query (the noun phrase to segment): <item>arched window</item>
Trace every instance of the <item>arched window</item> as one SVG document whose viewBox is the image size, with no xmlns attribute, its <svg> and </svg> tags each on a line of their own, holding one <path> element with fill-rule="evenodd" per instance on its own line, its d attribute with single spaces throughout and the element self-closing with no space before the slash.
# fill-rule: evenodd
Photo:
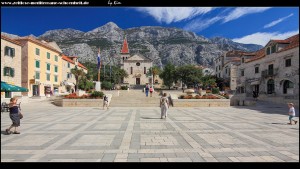
<svg viewBox="0 0 300 169">
<path fill-rule="evenodd" d="M 275 80 L 272 79 L 268 80 L 267 85 L 267 93 L 270 94 L 274 93 L 275 92 L 275 88 L 274 81 Z"/>
<path fill-rule="evenodd" d="M 283 94 L 287 94 L 287 89 L 289 88 L 293 88 L 293 83 L 291 81 L 287 80 L 285 80 L 283 84 Z"/>
</svg>

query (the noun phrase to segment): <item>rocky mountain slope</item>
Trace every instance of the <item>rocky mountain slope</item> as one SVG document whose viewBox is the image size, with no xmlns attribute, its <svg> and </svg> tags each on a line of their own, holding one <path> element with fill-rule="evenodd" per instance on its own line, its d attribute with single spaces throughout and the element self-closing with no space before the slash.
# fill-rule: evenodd
<svg viewBox="0 0 300 169">
<path fill-rule="evenodd" d="M 92 61 L 96 63 L 97 52 L 99 46 L 101 49 L 101 55 L 105 63 L 109 63 L 110 62 L 116 64 L 118 59 L 124 37 L 126 34 L 131 55 L 139 53 L 153 60 L 155 65 L 162 66 L 170 62 L 176 65 L 189 64 L 199 64 L 208 66 L 212 64 L 212 59 L 220 55 L 226 51 L 231 50 L 256 51 L 263 46 L 251 44 L 242 44 L 234 42 L 232 40 L 220 37 L 216 37 L 211 39 L 196 35 L 195 33 L 176 28 L 170 28 L 154 26 L 147 26 L 131 28 L 124 30 L 120 28 L 113 22 L 110 22 L 102 26 L 87 32 L 71 29 L 50 30 L 39 36 L 39 38 L 48 41 L 56 41 L 64 53 L 71 56 L 75 55 L 79 57 L 79 61 L 83 62 L 88 61 Z"/>
</svg>

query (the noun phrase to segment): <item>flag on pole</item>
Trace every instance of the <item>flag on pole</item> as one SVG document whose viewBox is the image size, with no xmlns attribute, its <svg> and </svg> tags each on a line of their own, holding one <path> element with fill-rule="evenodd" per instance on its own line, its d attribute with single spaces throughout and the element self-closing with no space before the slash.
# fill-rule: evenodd
<svg viewBox="0 0 300 169">
<path fill-rule="evenodd" d="M 100 67 L 100 49 L 99 47 L 97 60 L 98 62 L 98 70 Z"/>
</svg>

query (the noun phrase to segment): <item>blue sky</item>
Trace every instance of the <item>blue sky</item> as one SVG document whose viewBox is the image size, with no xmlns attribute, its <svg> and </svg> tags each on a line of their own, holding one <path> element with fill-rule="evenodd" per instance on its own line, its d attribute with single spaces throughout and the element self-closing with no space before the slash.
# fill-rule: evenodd
<svg viewBox="0 0 300 169">
<path fill-rule="evenodd" d="M 117 24 L 120 28 L 125 29 L 133 27 L 146 26 L 152 26 L 175 27 L 194 32 L 199 35 L 209 38 L 217 36 L 220 36 L 232 39 L 237 42 L 244 43 L 251 43 L 265 45 L 271 39 L 283 39 L 299 33 L 299 8 L 297 7 L 212 7 L 145 7 L 141 8 L 129 7 L 120 7 L 116 8 L 106 7 L 81 7 L 83 8 L 67 7 L 62 8 L 55 7 L 47 8 L 29 7 L 23 8 L 19 7 L 15 8 L 11 7 L 1 7 L 1 32 L 24 36 L 32 34 L 38 36 L 44 33 L 48 30 L 71 28 L 86 32 L 101 26 L 111 21 Z"/>
</svg>

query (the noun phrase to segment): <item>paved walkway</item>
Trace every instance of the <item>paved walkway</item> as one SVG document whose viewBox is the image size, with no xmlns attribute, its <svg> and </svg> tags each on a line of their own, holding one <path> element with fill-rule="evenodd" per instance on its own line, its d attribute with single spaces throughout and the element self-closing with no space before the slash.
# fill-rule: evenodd
<svg viewBox="0 0 300 169">
<path fill-rule="evenodd" d="M 81 161 L 88 162 L 92 161 L 99 162 L 210 162 L 218 161 L 223 162 L 237 162 L 242 161 L 261 162 L 265 161 L 270 162 L 294 161 L 299 162 L 299 125 L 287 125 L 288 118 L 286 114 L 287 108 L 266 103 L 254 107 L 206 108 L 170 108 L 168 119 L 159 119 L 160 111 L 158 107 L 148 108 L 111 108 L 107 110 L 102 110 L 98 108 L 67 108 L 57 107 L 46 101 L 23 105 L 24 118 L 21 122 L 21 135 L 5 135 L 5 130 L 11 123 L 7 113 L 1 113 L 1 162 L 14 161 L 30 162 L 67 161 L 74 162 Z"/>
</svg>

